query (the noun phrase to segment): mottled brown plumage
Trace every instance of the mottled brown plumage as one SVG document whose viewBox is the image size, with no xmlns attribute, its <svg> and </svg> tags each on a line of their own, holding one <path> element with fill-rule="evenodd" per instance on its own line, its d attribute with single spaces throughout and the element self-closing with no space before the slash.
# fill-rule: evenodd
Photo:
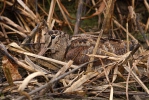
<svg viewBox="0 0 149 100">
<path fill-rule="evenodd" d="M 61 31 L 55 30 L 51 30 L 53 31 L 49 31 L 48 34 L 51 35 L 51 43 L 49 45 L 48 49 L 50 49 L 50 57 L 54 59 L 61 60 L 61 61 L 65 60 L 65 55 L 68 44 L 69 46 L 69 42 L 70 38 L 69 40 L 69 35 Z"/>
<path fill-rule="evenodd" d="M 50 34 L 52 38 L 51 45 L 49 47 L 51 51 L 50 56 L 51 58 L 59 60 L 74 60 L 74 63 L 78 65 L 79 64 L 85 63 L 85 62 L 89 61 L 89 57 L 85 54 L 92 54 L 94 48 L 98 37 L 96 35 L 82 34 L 75 35 L 71 37 L 67 34 L 60 31 L 49 31 Z M 115 54 L 118 55 L 122 55 L 126 53 L 127 51 L 127 44 L 126 42 L 122 40 L 112 39 L 105 38 L 101 38 L 98 48 L 98 49 L 96 54 L 101 55 L 107 55 L 106 52 L 110 52 Z M 134 47 L 133 46 L 133 45 L 130 41 L 130 48 Z M 57 40 L 56 38 L 57 36 Z"/>
</svg>

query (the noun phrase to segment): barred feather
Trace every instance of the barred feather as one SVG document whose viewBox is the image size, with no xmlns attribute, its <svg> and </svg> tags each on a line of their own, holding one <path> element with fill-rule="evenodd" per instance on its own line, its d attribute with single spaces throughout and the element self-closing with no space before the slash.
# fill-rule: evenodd
<svg viewBox="0 0 149 100">
<path fill-rule="evenodd" d="M 97 40 L 97 36 L 96 35 L 82 34 L 75 35 L 70 38 L 70 36 L 69 35 L 62 32 L 53 31 L 51 31 L 55 33 L 52 33 L 52 35 L 50 31 L 51 36 L 54 37 L 53 35 L 60 35 L 58 41 L 54 43 L 56 44 L 50 49 L 56 51 L 53 53 L 51 53 L 51 57 L 58 60 L 74 60 L 74 63 L 77 64 L 81 64 L 86 62 L 89 61 L 89 57 L 85 54 L 92 54 L 94 48 Z M 101 55 L 107 55 L 106 52 L 110 52 L 115 54 L 118 55 L 122 55 L 126 53 L 127 51 L 127 45 L 126 41 L 115 39 L 101 38 L 98 48 L 98 49 L 96 54 Z M 133 43 L 130 42 L 130 46 L 131 48 L 133 47 Z"/>
</svg>

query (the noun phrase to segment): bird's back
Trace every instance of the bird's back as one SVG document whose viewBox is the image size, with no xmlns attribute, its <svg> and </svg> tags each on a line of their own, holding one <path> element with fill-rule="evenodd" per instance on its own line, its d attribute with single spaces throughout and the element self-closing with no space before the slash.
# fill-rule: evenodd
<svg viewBox="0 0 149 100">
<path fill-rule="evenodd" d="M 74 62 L 74 64 L 81 64 L 89 61 L 89 57 L 85 54 L 92 54 L 98 37 L 99 36 L 87 34 L 81 34 L 75 35 L 70 38 L 70 36 L 66 35 L 66 33 L 63 34 L 58 34 L 60 35 L 58 40 L 51 49 L 55 50 L 55 52 L 53 53 L 51 53 L 51 57 L 58 60 L 73 60 Z M 126 53 L 127 51 L 127 42 L 122 40 L 116 39 L 101 38 L 100 41 L 96 54 L 99 55 L 108 55 L 109 53 L 109 52 L 116 55 L 122 55 Z M 133 45 L 130 41 L 129 43 L 129 44 L 132 49 Z"/>
</svg>

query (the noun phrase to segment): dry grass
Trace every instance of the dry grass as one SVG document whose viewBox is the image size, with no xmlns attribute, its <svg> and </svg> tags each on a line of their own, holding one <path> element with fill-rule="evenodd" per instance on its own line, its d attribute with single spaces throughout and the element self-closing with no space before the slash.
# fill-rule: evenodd
<svg viewBox="0 0 149 100">
<path fill-rule="evenodd" d="M 72 17 L 71 9 L 67 10 L 67 4 L 63 4 L 62 0 L 39 0 L 38 3 L 34 0 L 0 0 L 1 5 L 0 28 L 0 49 L 3 56 L 9 60 L 9 63 L 2 62 L 2 66 L 7 82 L 0 83 L 0 88 L 2 94 L 7 98 L 7 93 L 11 92 L 11 99 L 22 100 L 25 96 L 29 99 L 48 98 L 65 98 L 88 99 L 107 99 L 112 100 L 119 99 L 132 99 L 139 100 L 148 98 L 149 92 L 148 86 L 149 70 L 149 51 L 142 46 L 139 47 L 138 45 L 132 50 L 121 56 L 113 54 L 107 56 L 103 55 L 96 55 L 97 48 L 99 44 L 100 38 L 105 35 L 108 36 L 109 32 L 112 37 L 119 37 L 126 38 L 127 42 L 127 48 L 129 48 L 129 41 L 132 40 L 138 43 L 140 41 L 144 42 L 145 45 L 149 46 L 148 38 L 147 38 L 145 33 L 148 33 L 149 18 L 142 15 L 149 12 L 149 6 L 147 0 L 142 1 L 136 0 L 129 1 L 125 2 L 118 0 L 115 3 L 114 0 L 87 0 L 81 4 L 83 0 L 69 1 L 66 2 L 70 3 L 74 3 L 77 7 L 77 18 Z M 90 61 L 84 64 L 80 65 L 73 65 L 73 61 L 65 62 L 52 59 L 43 55 L 38 55 L 42 50 L 43 46 L 47 48 L 50 43 L 50 39 L 47 36 L 45 39 L 45 33 L 49 30 L 63 30 L 66 26 L 68 31 L 74 34 L 78 33 L 83 32 L 83 34 L 92 33 L 98 33 L 98 38 L 94 49 L 92 54 L 86 54 L 90 57 Z M 81 21 L 85 21 L 89 19 L 95 19 L 93 18 L 98 17 L 96 22 L 99 27 L 98 28 L 99 31 L 95 31 L 94 28 L 89 32 L 85 30 L 85 28 L 81 27 Z M 102 65 L 97 67 L 93 66 L 94 57 L 99 58 Z M 11 74 L 18 75 L 22 75 L 22 73 L 27 73 L 26 77 L 22 76 L 20 80 L 14 79 Z M 141 33 L 141 37 L 144 37 L 140 40 L 135 38 L 133 34 L 138 34 Z M 18 71 L 18 68 L 24 69 L 20 73 L 15 74 L 12 70 L 12 67 L 16 71 Z M 106 59 L 113 61 L 107 64 L 103 63 L 102 59 Z M 44 76 L 44 79 L 41 78 L 36 76 Z M 48 10 L 46 7 L 47 5 L 50 6 Z M 56 9 L 59 9 L 59 13 L 56 12 Z M 90 15 L 90 11 L 95 12 Z M 75 20 L 75 24 L 70 20 Z M 10 69 L 6 69 L 7 67 L 11 67 Z M 41 81 L 42 82 L 38 82 L 37 79 Z M 86 8 L 88 11 L 83 10 Z M 138 13 L 141 15 L 138 17 Z M 143 19 L 139 18 L 139 17 L 143 17 Z M 0 99 L 3 97 L 0 95 Z M 138 12 L 143 9 L 143 11 Z M 44 80 L 48 80 L 45 82 Z M 17 93 L 17 95 L 13 93 Z M 23 96 L 19 95 L 22 94 Z"/>
</svg>

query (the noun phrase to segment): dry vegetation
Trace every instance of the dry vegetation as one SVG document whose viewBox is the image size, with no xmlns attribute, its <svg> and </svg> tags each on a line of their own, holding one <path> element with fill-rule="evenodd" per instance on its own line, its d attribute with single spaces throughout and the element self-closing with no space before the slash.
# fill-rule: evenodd
<svg viewBox="0 0 149 100">
<path fill-rule="evenodd" d="M 21 100 L 24 98 L 36 100 L 53 99 L 57 98 L 78 99 L 94 99 L 127 100 L 147 100 L 149 97 L 149 51 L 147 50 L 149 45 L 148 38 L 149 40 L 148 33 L 149 20 L 148 16 L 149 12 L 149 1 L 147 0 L 72 0 L 0 0 L 0 44 L 1 60 L 2 62 L 0 70 L 0 100 Z M 80 65 L 74 65 L 72 60 L 65 62 L 52 59 L 46 55 L 38 55 L 42 47 L 49 44 L 50 40 L 46 45 L 45 41 L 47 41 L 44 34 L 48 31 L 46 30 L 61 30 L 71 34 L 76 34 L 80 33 L 85 34 L 97 34 L 98 37 L 97 42 L 92 54 L 90 54 L 90 62 Z M 138 42 L 134 49 L 121 56 L 108 54 L 107 56 L 101 55 L 96 55 L 97 47 L 102 36 L 123 39 L 127 40 L 127 42 L 132 40 Z M 94 69 L 93 66 L 94 57 L 98 57 L 102 64 L 98 69 Z M 101 62 L 104 58 L 112 60 L 112 63 L 108 64 Z"/>
</svg>

